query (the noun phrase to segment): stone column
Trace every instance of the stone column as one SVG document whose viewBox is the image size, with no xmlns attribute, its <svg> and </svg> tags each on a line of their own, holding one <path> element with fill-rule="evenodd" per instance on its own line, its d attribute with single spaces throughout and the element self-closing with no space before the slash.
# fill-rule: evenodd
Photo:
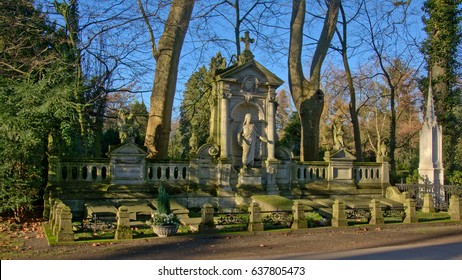
<svg viewBox="0 0 462 280">
<path fill-rule="evenodd" d="M 462 199 L 454 195 L 450 197 L 449 204 L 448 214 L 450 215 L 452 221 L 453 220 L 458 221 L 462 220 Z"/>
<path fill-rule="evenodd" d="M 214 210 L 212 205 L 210 204 L 204 204 L 201 210 L 201 226 L 206 226 L 211 227 L 209 226 L 214 226 Z"/>
<path fill-rule="evenodd" d="M 115 238 L 116 240 L 127 239 L 132 239 L 132 232 L 130 226 L 129 210 L 128 207 L 124 206 L 120 206 L 117 212 L 117 229 L 115 233 Z"/>
<path fill-rule="evenodd" d="M 405 211 L 406 216 L 403 222 L 404 223 L 417 223 L 418 221 L 417 217 L 416 216 L 416 209 L 415 205 L 416 205 L 414 200 L 410 198 L 406 198 L 404 203 Z"/>
<path fill-rule="evenodd" d="M 333 210 L 331 224 L 334 227 L 338 227 L 347 226 L 348 224 L 347 219 L 346 221 L 345 207 L 344 202 L 336 199 L 333 205 Z"/>
<path fill-rule="evenodd" d="M 424 195 L 423 202 L 422 212 L 425 213 L 431 213 L 435 212 L 434 205 L 433 197 L 432 195 L 427 193 L 427 194 Z"/>
<path fill-rule="evenodd" d="M 384 224 L 384 220 L 382 212 L 380 205 L 380 201 L 376 199 L 372 199 L 370 204 L 369 205 L 371 213 L 371 218 L 369 224 L 374 225 L 379 225 Z"/>
<path fill-rule="evenodd" d="M 294 217 L 293 215 L 294 220 L 291 228 L 294 229 L 302 229 L 307 228 L 307 221 L 305 217 L 304 205 L 300 203 L 298 202 L 300 201 L 295 201 L 293 207 L 292 205 L 293 213 Z"/>
<path fill-rule="evenodd" d="M 59 227 L 56 236 L 56 241 L 59 242 L 70 241 L 74 241 L 74 234 L 72 230 L 72 214 L 71 209 L 63 204 L 63 206 L 61 210 L 59 221 Z"/>
<path fill-rule="evenodd" d="M 256 202 L 252 202 L 249 209 L 249 220 L 248 231 L 252 232 L 257 231 L 262 231 L 264 230 L 264 226 L 262 222 L 261 215 L 261 208 L 260 208 L 258 203 Z"/>
<path fill-rule="evenodd" d="M 267 131 L 267 140 L 268 138 L 267 149 L 268 153 L 267 157 L 268 161 L 275 160 L 275 130 L 276 132 L 275 125 L 275 107 L 276 97 L 274 89 L 270 86 L 268 87 L 267 110 L 267 124 L 268 122 Z"/>
<path fill-rule="evenodd" d="M 229 159 L 230 157 L 229 144 L 229 133 L 228 129 L 229 125 L 229 100 L 231 97 L 231 90 L 229 89 L 223 89 L 222 97 L 221 102 L 221 116 L 220 132 L 221 158 L 224 159 Z"/>
</svg>

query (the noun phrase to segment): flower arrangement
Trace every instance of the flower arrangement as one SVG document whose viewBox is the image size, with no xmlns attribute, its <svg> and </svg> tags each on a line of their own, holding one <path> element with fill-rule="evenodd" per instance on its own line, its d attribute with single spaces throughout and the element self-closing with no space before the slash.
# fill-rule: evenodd
<svg viewBox="0 0 462 280">
<path fill-rule="evenodd" d="M 172 213 L 168 214 L 162 213 L 153 213 L 151 216 L 151 222 L 153 226 L 170 225 L 178 225 L 181 223 L 180 222 L 177 216 Z"/>
<path fill-rule="evenodd" d="M 151 214 L 151 218 L 150 222 L 153 228 L 154 233 L 156 233 L 160 237 L 165 237 L 173 235 L 177 232 L 180 222 L 177 216 L 171 212 L 169 196 L 165 189 L 165 188 L 162 184 L 159 188 L 159 192 L 157 200 L 157 212 Z"/>
</svg>

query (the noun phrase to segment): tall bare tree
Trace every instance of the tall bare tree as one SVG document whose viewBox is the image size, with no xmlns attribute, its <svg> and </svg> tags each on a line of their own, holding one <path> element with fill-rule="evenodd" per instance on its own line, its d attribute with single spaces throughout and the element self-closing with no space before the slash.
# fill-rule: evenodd
<svg viewBox="0 0 462 280">
<path fill-rule="evenodd" d="M 301 120 L 301 146 L 300 161 L 319 159 L 318 145 L 319 139 L 319 125 L 324 103 L 324 94 L 320 88 L 321 72 L 322 65 L 325 58 L 335 31 L 340 4 L 340 0 L 333 0 L 327 1 L 328 8 L 323 27 L 312 61 L 310 70 L 309 81 L 304 77 L 301 56 L 303 44 L 303 29 L 305 20 L 306 4 L 306 0 L 293 0 L 292 16 L 290 26 L 289 67 L 289 86 L 293 100 Z"/>
<path fill-rule="evenodd" d="M 341 30 L 337 29 L 337 35 L 340 42 L 340 46 L 337 50 L 339 51 L 342 56 L 343 63 L 345 70 L 346 77 L 348 85 L 348 89 L 350 96 L 349 105 L 349 109 L 351 121 L 353 127 L 353 131 L 354 141 L 355 147 L 356 157 L 358 161 L 363 161 L 363 157 L 361 137 L 358 115 L 358 108 L 356 102 L 356 92 L 352 73 L 349 62 L 348 53 L 348 23 L 352 21 L 359 12 L 364 1 L 361 1 L 358 9 L 355 16 L 352 17 L 352 19 L 347 19 L 344 7 L 340 3 L 341 26 Z"/>
<path fill-rule="evenodd" d="M 145 146 L 148 148 L 149 158 L 167 159 L 168 155 L 168 151 L 169 137 L 171 129 L 171 121 L 172 111 L 177 79 L 179 59 L 184 40 L 191 17 L 195 0 L 173 0 L 162 36 L 161 36 L 157 45 L 153 29 L 149 20 L 149 16 L 145 10 L 141 0 L 137 0 L 144 19 L 149 31 L 152 49 L 152 54 L 156 62 L 156 66 L 154 83 L 150 100 L 150 109 L 145 141 Z"/>
</svg>

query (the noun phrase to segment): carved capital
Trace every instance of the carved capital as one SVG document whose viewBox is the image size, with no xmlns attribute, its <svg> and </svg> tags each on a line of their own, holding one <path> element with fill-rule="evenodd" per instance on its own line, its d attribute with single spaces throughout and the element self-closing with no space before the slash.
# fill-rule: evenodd
<svg viewBox="0 0 462 280">
<path fill-rule="evenodd" d="M 225 99 L 230 99 L 232 96 L 231 90 L 230 89 L 226 89 L 224 90 L 223 90 L 222 94 L 222 98 Z"/>
<path fill-rule="evenodd" d="M 269 86 L 268 88 L 267 97 L 269 102 L 277 102 L 276 95 L 276 93 L 273 87 Z"/>
</svg>

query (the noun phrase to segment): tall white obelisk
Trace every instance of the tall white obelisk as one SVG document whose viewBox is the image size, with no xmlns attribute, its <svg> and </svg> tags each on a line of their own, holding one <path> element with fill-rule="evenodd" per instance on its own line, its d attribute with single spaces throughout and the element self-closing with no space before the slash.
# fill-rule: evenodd
<svg viewBox="0 0 462 280">
<path fill-rule="evenodd" d="M 444 185 L 444 172 L 442 156 L 442 129 L 440 125 L 438 125 L 434 107 L 433 94 L 431 82 L 431 74 L 430 77 L 429 87 L 425 115 L 421 131 L 420 132 L 420 138 L 419 169 L 418 169 L 422 184 L 424 183 L 438 185 Z"/>
</svg>

